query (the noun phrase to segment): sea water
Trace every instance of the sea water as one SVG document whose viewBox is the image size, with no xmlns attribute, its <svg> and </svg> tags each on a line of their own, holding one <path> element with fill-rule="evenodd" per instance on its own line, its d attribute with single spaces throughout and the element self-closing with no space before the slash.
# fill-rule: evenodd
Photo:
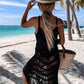
<svg viewBox="0 0 84 84">
<path fill-rule="evenodd" d="M 17 36 L 22 35 L 24 35 L 28 34 L 26 35 L 30 34 L 34 34 L 35 33 L 35 29 L 34 26 L 28 28 L 24 28 L 20 26 L 0 26 L 0 38 L 6 37 Z M 67 28 L 64 28 L 64 31 L 67 31 Z M 83 30 L 84 28 L 84 27 L 82 28 Z"/>
<path fill-rule="evenodd" d="M 16 36 L 28 34 L 34 34 L 35 30 L 35 28 L 33 26 L 28 28 L 24 28 L 20 26 L 0 26 L 0 38 L 14 36 Z"/>
</svg>

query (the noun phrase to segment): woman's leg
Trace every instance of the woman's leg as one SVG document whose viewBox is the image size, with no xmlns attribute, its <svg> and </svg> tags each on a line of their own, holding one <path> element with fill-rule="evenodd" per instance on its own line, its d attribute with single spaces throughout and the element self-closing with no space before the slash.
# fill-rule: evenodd
<svg viewBox="0 0 84 84">
<path fill-rule="evenodd" d="M 23 74 L 23 84 L 28 84 L 27 80 L 24 73 Z M 29 77 L 29 84 L 31 84 L 31 79 Z"/>
</svg>

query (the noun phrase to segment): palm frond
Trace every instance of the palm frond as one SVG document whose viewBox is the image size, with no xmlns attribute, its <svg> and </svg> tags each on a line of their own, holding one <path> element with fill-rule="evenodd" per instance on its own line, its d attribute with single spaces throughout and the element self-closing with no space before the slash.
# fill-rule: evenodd
<svg viewBox="0 0 84 84">
<path fill-rule="evenodd" d="M 75 2 L 78 12 L 81 6 L 82 9 L 83 7 L 84 9 L 84 0 L 76 0 L 76 4 Z"/>
<path fill-rule="evenodd" d="M 55 2 L 58 3 L 58 1 Z"/>
<path fill-rule="evenodd" d="M 61 7 L 65 9 L 65 5 L 63 0 L 61 0 L 60 3 Z"/>
<path fill-rule="evenodd" d="M 28 60 L 28 58 L 24 58 L 26 57 L 21 53 L 17 53 L 19 52 L 15 50 L 11 50 L 13 51 L 9 51 L 5 54 L 2 56 L 6 59 L 4 60 L 8 60 L 6 61 L 13 67 L 18 67 L 23 68 L 23 67 Z"/>
<path fill-rule="evenodd" d="M 74 1 L 76 0 L 72 0 L 72 3 L 76 2 Z"/>
</svg>

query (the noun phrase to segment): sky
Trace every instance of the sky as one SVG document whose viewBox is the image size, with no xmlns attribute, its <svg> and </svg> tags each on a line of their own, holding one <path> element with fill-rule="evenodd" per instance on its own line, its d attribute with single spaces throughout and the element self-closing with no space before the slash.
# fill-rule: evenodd
<svg viewBox="0 0 84 84">
<path fill-rule="evenodd" d="M 0 25 L 20 25 L 21 24 L 21 20 L 24 13 L 28 4 L 28 2 L 31 0 L 0 0 Z M 61 7 L 59 1 L 57 5 L 56 3 L 55 6 L 56 12 L 54 9 L 53 14 L 53 15 L 57 16 L 57 17 L 62 19 L 65 20 L 67 19 L 66 14 L 66 9 L 64 9 Z M 32 17 L 41 15 L 42 13 L 39 9 L 37 5 L 37 3 L 31 8 L 33 9 L 30 9 L 27 16 L 27 20 L 28 20 Z M 84 9 L 81 9 L 80 7 L 80 12 L 76 12 L 76 13 L 78 20 L 80 26 L 84 26 Z M 71 19 L 71 16 L 70 17 Z"/>
</svg>

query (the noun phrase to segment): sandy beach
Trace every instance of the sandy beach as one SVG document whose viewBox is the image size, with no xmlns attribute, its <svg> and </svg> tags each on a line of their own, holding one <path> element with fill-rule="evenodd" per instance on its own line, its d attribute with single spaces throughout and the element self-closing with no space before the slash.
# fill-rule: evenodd
<svg viewBox="0 0 84 84">
<path fill-rule="evenodd" d="M 22 73 L 22 69 L 23 67 L 29 59 L 33 56 L 35 52 L 36 40 L 35 34 L 30 34 L 32 35 L 25 35 L 14 37 L 0 38 L 0 84 L 23 84 Z M 70 67 L 66 70 L 59 70 L 58 76 L 59 82 L 59 84 L 84 84 L 84 56 L 83 58 L 84 54 L 84 30 L 81 30 L 82 38 L 79 38 L 77 34 L 72 34 L 73 39 L 72 41 L 68 40 L 68 34 L 69 33 L 65 32 L 65 43 L 64 45 L 66 49 L 70 49 L 75 51 L 76 53 L 76 55 Z M 59 45 L 58 45 L 60 50 L 61 46 Z"/>
</svg>

